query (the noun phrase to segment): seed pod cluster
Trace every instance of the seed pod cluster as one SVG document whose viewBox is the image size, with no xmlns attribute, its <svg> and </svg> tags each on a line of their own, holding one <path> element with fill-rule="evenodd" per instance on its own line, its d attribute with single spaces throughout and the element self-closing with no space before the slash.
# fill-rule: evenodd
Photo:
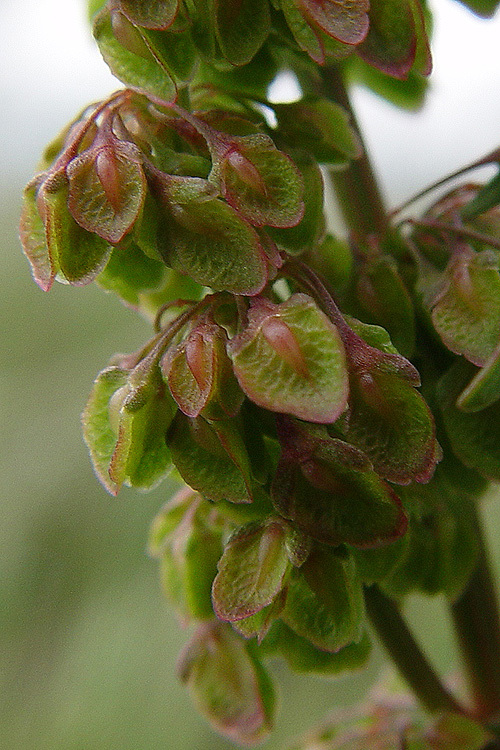
<svg viewBox="0 0 500 750">
<path fill-rule="evenodd" d="M 375 583 L 395 599 L 415 590 L 457 597 L 470 579 L 478 554 L 472 508 L 488 479 L 500 479 L 500 282 L 497 238 L 500 197 L 498 178 L 484 188 L 470 184 L 445 196 L 420 219 L 411 233 L 394 226 L 381 236 L 376 231 L 359 247 L 327 233 L 322 166 L 341 171 L 362 155 L 361 143 L 344 108 L 324 95 L 323 82 L 335 62 L 347 76 L 411 98 L 431 68 L 424 14 L 420 0 L 189 0 L 107 0 L 95 14 L 94 33 L 105 61 L 127 88 L 86 109 L 46 151 L 41 172 L 26 187 L 20 228 L 22 243 L 36 282 L 47 291 L 55 280 L 78 286 L 94 281 L 154 321 L 154 335 L 135 353 L 117 356 L 98 374 L 82 418 L 84 435 L 98 479 L 115 496 L 124 484 L 147 491 L 174 469 L 187 485 L 160 511 L 151 529 L 150 552 L 159 559 L 163 589 L 183 622 L 195 623 L 194 634 L 179 660 L 179 672 L 200 709 L 223 734 L 249 745 L 262 740 L 272 725 L 276 702 L 263 659 L 279 654 L 297 671 L 333 674 L 362 665 L 371 650 L 365 622 L 364 587 Z M 301 80 L 304 95 L 290 104 L 268 102 L 267 87 L 284 68 L 292 68 Z"/>
</svg>

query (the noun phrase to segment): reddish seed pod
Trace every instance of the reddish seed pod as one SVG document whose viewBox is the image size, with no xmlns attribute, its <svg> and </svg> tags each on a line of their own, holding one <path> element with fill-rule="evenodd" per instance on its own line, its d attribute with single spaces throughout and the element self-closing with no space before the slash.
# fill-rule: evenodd
<svg viewBox="0 0 500 750">
<path fill-rule="evenodd" d="M 309 371 L 302 351 L 294 335 L 286 323 L 281 320 L 279 316 L 270 316 L 265 319 L 262 324 L 262 332 L 266 340 L 280 356 L 284 360 L 294 369 L 297 374 L 305 378 L 309 378 Z"/>
<path fill-rule="evenodd" d="M 239 150 L 231 150 L 226 158 L 227 162 L 237 173 L 240 179 L 264 197 L 267 197 L 268 193 L 266 185 L 259 172 L 249 159 L 247 159 Z"/>
<path fill-rule="evenodd" d="M 210 363 L 206 360 L 211 350 L 210 346 L 208 349 L 201 333 L 195 332 L 185 341 L 185 355 L 188 366 L 201 392 L 204 392 L 209 386 L 210 373 L 209 368 Z"/>
<path fill-rule="evenodd" d="M 96 162 L 96 171 L 107 198 L 116 213 L 120 210 L 121 199 L 120 178 L 116 162 L 116 157 L 112 150 L 108 148 L 104 148 L 97 153 Z"/>
</svg>

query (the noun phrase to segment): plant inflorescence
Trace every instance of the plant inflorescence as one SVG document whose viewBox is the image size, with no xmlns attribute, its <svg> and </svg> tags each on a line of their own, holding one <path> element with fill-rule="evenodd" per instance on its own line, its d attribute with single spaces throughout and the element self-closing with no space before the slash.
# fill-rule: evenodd
<svg viewBox="0 0 500 750">
<path fill-rule="evenodd" d="M 159 560 L 164 588 L 181 620 L 194 628 L 177 667 L 200 709 L 220 732 L 246 745 L 263 740 L 272 726 L 276 701 L 264 660 L 281 655 L 295 671 L 333 674 L 363 666 L 370 652 L 369 619 L 424 707 L 435 717 L 429 724 L 406 699 L 377 695 L 359 718 L 341 719 L 302 741 L 296 748 L 388 748 L 466 750 L 494 747 L 495 716 L 500 710 L 500 630 L 476 509 L 488 481 L 500 481 L 500 177 L 482 185 L 467 181 L 441 194 L 423 214 L 386 210 L 349 103 L 349 87 L 359 81 L 400 106 L 421 106 L 431 65 L 431 11 L 421 0 L 92 0 L 93 32 L 105 62 L 126 87 L 85 109 L 46 150 L 40 171 L 26 187 L 20 235 L 37 284 L 47 291 L 55 280 L 77 286 L 95 282 L 152 321 L 152 337 L 134 353 L 116 355 L 97 377 L 83 415 L 83 430 L 97 477 L 112 495 L 125 484 L 147 491 L 174 469 L 186 486 L 160 511 L 151 528 L 150 551 Z M 412 591 L 446 595 L 470 666 L 472 704 L 464 708 L 435 675 L 401 618 L 399 602 Z M 269 86 L 284 71 L 292 71 L 300 86 L 301 98 L 288 104 L 269 101 Z M 347 233 L 332 230 L 325 214 L 325 181 L 336 191 Z M 498 1 L 463 0 L 474 13 L 493 16 Z M 500 162 L 497 151 L 463 170 Z"/>
</svg>

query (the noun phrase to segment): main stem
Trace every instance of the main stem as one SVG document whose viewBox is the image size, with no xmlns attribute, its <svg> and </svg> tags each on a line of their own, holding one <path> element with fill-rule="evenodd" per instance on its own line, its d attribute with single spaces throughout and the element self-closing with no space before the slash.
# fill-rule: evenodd
<svg viewBox="0 0 500 750">
<path fill-rule="evenodd" d="M 389 228 L 388 216 L 380 190 L 353 110 L 339 70 L 335 67 L 329 67 L 323 71 L 323 89 L 326 96 L 344 108 L 350 116 L 351 124 L 358 136 L 362 149 L 362 156 L 351 161 L 348 168 L 340 171 L 332 170 L 330 174 L 341 211 L 355 243 L 361 247 L 369 244 L 370 237 L 383 237 Z"/>
<path fill-rule="evenodd" d="M 497 597 L 486 551 L 478 521 L 477 525 L 481 548 L 477 567 L 461 597 L 451 607 L 452 616 L 465 664 L 476 715 L 480 720 L 498 720 L 500 716 L 500 621 Z"/>
<path fill-rule="evenodd" d="M 381 641 L 402 675 L 424 707 L 430 712 L 445 711 L 451 711 L 463 713 L 463 710 L 442 684 L 429 662 L 414 639 L 395 602 L 384 595 L 375 584 L 365 590 L 365 600 L 369 617 Z"/>
</svg>

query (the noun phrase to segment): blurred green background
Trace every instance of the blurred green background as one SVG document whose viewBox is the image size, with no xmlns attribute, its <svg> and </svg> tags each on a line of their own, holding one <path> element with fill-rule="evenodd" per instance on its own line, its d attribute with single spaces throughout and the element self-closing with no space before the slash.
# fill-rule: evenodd
<svg viewBox="0 0 500 750">
<path fill-rule="evenodd" d="M 76 0 L 0 0 L 0 159 L 0 221 L 2 269 L 0 303 L 0 475 L 1 479 L 0 568 L 1 602 L 0 653 L 0 748 L 46 750 L 223 750 L 234 746 L 217 737 L 197 715 L 175 676 L 175 658 L 186 638 L 160 593 L 155 562 L 145 552 L 149 522 L 173 489 L 166 483 L 147 496 L 125 489 L 118 500 L 109 497 L 95 480 L 80 433 L 79 417 L 94 377 L 115 351 L 134 351 L 149 334 L 149 325 L 96 288 L 72 289 L 58 285 L 47 295 L 34 286 L 16 235 L 22 185 L 30 178 L 42 146 L 85 104 L 112 89 L 83 24 L 83 4 Z M 367 97 L 359 102 L 370 142 L 391 200 L 402 198 L 435 177 L 497 146 L 498 104 L 483 93 L 481 113 L 472 99 L 471 122 L 475 123 L 474 139 L 461 101 L 444 126 L 450 149 L 439 148 L 444 131 L 436 130 L 436 141 L 429 141 L 425 159 L 415 157 L 415 132 L 425 139 L 434 125 L 420 115 L 395 116 L 394 110 Z M 282 693 L 277 732 L 264 747 L 274 750 L 318 720 L 335 705 L 347 704 L 364 692 L 377 676 L 381 657 L 376 652 L 365 674 L 333 680 L 292 676 L 282 663 L 272 665 Z M 454 642 L 441 600 L 413 599 L 407 609 L 440 670 L 455 668 Z M 499 504 L 491 499 L 486 505 L 491 551 L 500 568 Z M 498 70 L 480 71 L 470 82 L 473 97 L 499 83 Z M 438 76 L 431 115 L 441 123 L 443 82 Z M 471 23 L 465 12 L 450 0 L 436 0 L 451 7 L 461 23 Z M 476 25 L 478 46 L 482 48 L 486 26 Z M 403 167 L 394 159 L 399 137 Z M 454 128 L 464 140 L 453 138 Z"/>
</svg>

